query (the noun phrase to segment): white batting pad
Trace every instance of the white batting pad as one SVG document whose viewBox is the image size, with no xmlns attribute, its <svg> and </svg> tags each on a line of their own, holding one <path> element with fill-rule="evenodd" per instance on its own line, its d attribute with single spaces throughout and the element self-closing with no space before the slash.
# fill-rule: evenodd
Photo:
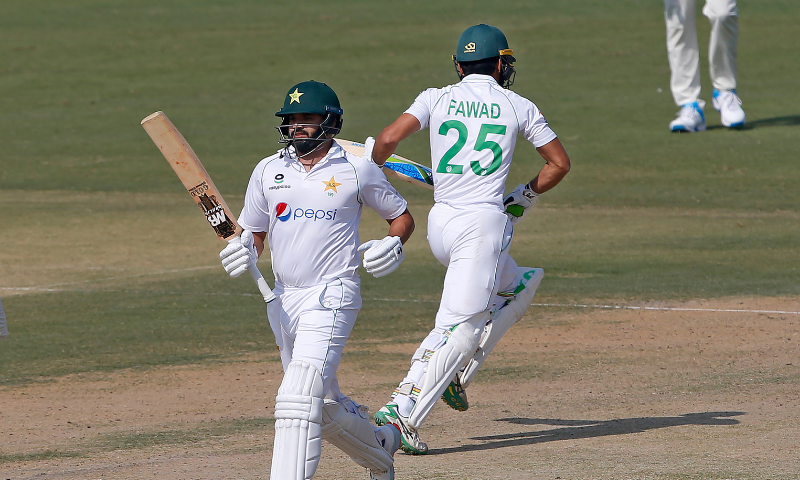
<svg viewBox="0 0 800 480">
<path fill-rule="evenodd" d="M 320 372 L 310 363 L 294 359 L 287 368 L 276 398 L 275 417 L 275 434 L 272 463 L 270 478 L 285 480 L 304 480 L 311 479 L 317 468 L 321 452 L 321 430 L 323 403 L 323 382 Z"/>
<path fill-rule="evenodd" d="M 489 317 L 489 312 L 485 311 L 473 316 L 470 320 L 456 326 L 451 332 L 445 344 L 434 352 L 428 363 L 427 369 L 419 384 L 420 391 L 415 404 L 409 416 L 409 424 L 415 428 L 419 428 L 457 372 L 462 369 L 467 361 L 473 357 L 477 349 L 480 336 Z"/>
<path fill-rule="evenodd" d="M 392 468 L 394 460 L 392 454 L 399 446 L 399 433 L 386 440 L 392 442 L 384 447 L 378 441 L 375 430 L 368 419 L 348 410 L 343 404 L 332 400 L 326 399 L 324 403 L 322 418 L 322 437 L 340 449 L 361 466 L 377 472 L 387 472 Z M 388 427 L 394 429 L 394 425 Z"/>
<path fill-rule="evenodd" d="M 525 288 L 521 291 L 492 317 L 491 321 L 487 327 L 488 332 L 484 336 L 474 356 L 467 364 L 460 376 L 462 386 L 466 388 L 487 357 L 500 340 L 511 327 L 521 319 L 531 304 L 537 289 L 544 276 L 544 270 L 539 268 L 534 269 L 523 267 L 517 267 L 521 275 Z"/>
</svg>

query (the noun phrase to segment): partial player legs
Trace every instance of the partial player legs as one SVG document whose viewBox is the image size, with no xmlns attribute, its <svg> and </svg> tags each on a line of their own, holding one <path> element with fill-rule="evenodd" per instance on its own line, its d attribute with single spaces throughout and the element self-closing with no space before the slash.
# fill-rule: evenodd
<svg viewBox="0 0 800 480">
<path fill-rule="evenodd" d="M 518 267 L 519 280 L 514 288 L 509 291 L 510 295 L 505 303 L 500 305 L 498 309 L 492 312 L 492 316 L 485 328 L 484 333 L 481 338 L 478 350 L 458 376 L 463 389 L 468 387 L 477 371 L 500 340 L 514 324 L 520 320 L 528 309 L 544 276 L 544 270 L 539 268 Z"/>
<path fill-rule="evenodd" d="M 720 112 L 721 122 L 725 127 L 734 128 L 743 126 L 746 122 L 745 113 L 741 106 L 742 102 L 736 92 L 738 21 L 738 12 L 735 0 L 708 0 L 703 9 L 703 14 L 709 19 L 711 26 L 711 31 L 709 43 L 709 60 L 711 81 L 714 88 L 712 100 L 713 107 Z"/>
<path fill-rule="evenodd" d="M 668 58 L 671 72 L 670 86 L 676 105 L 683 106 L 697 101 L 701 110 L 705 106 L 699 98 L 701 89 L 699 63 L 699 49 L 696 25 L 695 0 L 664 0 Z"/>
<path fill-rule="evenodd" d="M 461 371 L 457 375 L 442 395 L 443 401 L 455 410 L 464 411 L 469 407 L 466 390 L 477 372 L 493 349 L 510 328 L 522 318 L 529 307 L 544 275 L 544 270 L 525 267 L 518 267 L 512 259 L 509 264 L 513 265 L 516 275 L 513 282 L 505 286 L 497 298 L 502 299 L 491 312 L 491 317 L 482 334 L 477 352 Z"/>
<path fill-rule="evenodd" d="M 329 308 L 321 303 L 328 305 L 337 298 L 343 298 L 342 288 L 349 289 L 358 288 L 354 285 L 338 284 L 332 287 L 327 286 L 311 289 L 287 289 L 283 291 L 276 286 L 276 291 L 281 292 L 279 299 L 270 303 L 281 302 L 268 310 L 272 326 L 274 316 L 279 318 L 281 338 L 279 345 L 285 369 L 290 361 L 301 360 L 314 365 L 319 371 L 322 377 L 326 398 L 337 398 L 338 391 L 328 395 L 334 385 L 334 381 L 344 347 L 355 323 L 359 310 L 350 306 L 360 307 L 360 300 L 340 308 Z"/>
<path fill-rule="evenodd" d="M 695 14 L 695 0 L 665 0 L 665 16 L 667 35 L 667 51 L 671 71 L 670 86 L 676 104 L 681 107 L 677 117 L 670 124 L 670 130 L 674 132 L 691 132 L 706 130 L 706 123 L 703 110 L 705 103 L 700 97 L 699 51 Z M 709 44 L 709 62 L 711 82 L 714 88 L 712 104 L 720 113 L 722 124 L 727 127 L 739 127 L 745 124 L 745 114 L 741 107 L 741 101 L 736 93 L 736 85 L 738 22 L 738 13 L 736 0 L 706 0 L 702 13 L 708 18 L 711 25 Z"/>
<path fill-rule="evenodd" d="M 708 18 L 711 25 L 711 30 L 709 42 L 709 56 L 710 76 L 713 87 L 720 91 L 731 91 L 736 89 L 738 21 L 738 12 L 735 0 L 708 0 L 703 9 L 703 14 Z"/>
<path fill-rule="evenodd" d="M 376 422 L 397 424 L 404 434 L 402 448 L 413 453 L 425 453 L 428 447 L 420 441 L 416 429 L 420 426 L 455 375 L 474 356 L 481 333 L 488 319 L 492 298 L 499 288 L 498 275 L 506 259 L 511 240 L 511 232 L 506 214 L 498 210 L 468 211 L 436 204 L 429 215 L 428 239 L 435 257 L 447 266 L 441 304 L 436 317 L 436 326 L 413 356 L 411 369 L 395 392 L 393 400 L 376 414 Z"/>
<path fill-rule="evenodd" d="M 275 417 L 275 434 L 270 478 L 290 480 L 306 480 L 312 478 L 318 465 L 321 452 L 321 433 L 323 398 L 322 378 L 318 370 L 311 364 L 301 361 L 292 361 L 287 368 L 276 398 Z"/>
<path fill-rule="evenodd" d="M 322 437 L 338 447 L 352 458 L 358 464 L 370 470 L 371 479 L 390 480 L 394 479 L 393 454 L 399 448 L 401 437 L 399 430 L 393 425 L 384 426 L 376 429 L 369 422 L 366 408 L 344 396 L 342 402 L 325 399 L 322 416 Z"/>
<path fill-rule="evenodd" d="M 447 330 L 470 319 L 476 314 L 490 308 L 493 295 L 497 292 L 500 286 L 498 272 L 502 271 L 503 264 L 508 256 L 513 230 L 510 226 L 506 214 L 498 210 L 486 210 L 468 211 L 436 203 L 430 212 L 428 219 L 428 240 L 433 254 L 447 269 L 444 282 L 440 306 L 436 316 L 435 324 L 436 328 Z"/>
</svg>

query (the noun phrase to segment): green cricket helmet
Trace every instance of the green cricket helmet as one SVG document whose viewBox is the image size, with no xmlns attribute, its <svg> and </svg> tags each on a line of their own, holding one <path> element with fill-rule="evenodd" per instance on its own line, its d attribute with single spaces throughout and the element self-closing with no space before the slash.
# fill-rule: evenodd
<svg viewBox="0 0 800 480">
<path fill-rule="evenodd" d="M 456 52 L 452 58 L 460 79 L 464 77 L 458 68 L 458 64 L 476 62 L 483 60 L 499 58 L 501 62 L 500 83 L 504 88 L 509 88 L 513 83 L 515 75 L 513 51 L 509 46 L 506 38 L 502 31 L 496 27 L 484 24 L 480 24 L 468 28 L 460 35 L 456 48 Z"/>
<path fill-rule="evenodd" d="M 280 142 L 294 147 L 299 156 L 304 156 L 319 148 L 327 141 L 340 132 L 343 122 L 342 116 L 343 112 L 337 95 L 327 84 L 311 80 L 297 84 L 288 90 L 283 106 L 275 115 L 282 118 L 282 124 L 277 127 L 281 136 Z M 290 123 L 289 119 L 290 115 L 300 113 L 324 115 L 324 120 L 319 124 L 304 124 Z M 289 127 L 310 126 L 318 127 L 310 138 L 294 139 L 294 129 Z"/>
</svg>

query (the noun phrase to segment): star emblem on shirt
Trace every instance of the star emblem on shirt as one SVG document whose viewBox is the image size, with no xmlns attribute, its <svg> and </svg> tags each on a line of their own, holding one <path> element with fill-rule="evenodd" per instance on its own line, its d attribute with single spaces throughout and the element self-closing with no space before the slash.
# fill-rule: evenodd
<svg viewBox="0 0 800 480">
<path fill-rule="evenodd" d="M 290 104 L 295 103 L 295 102 L 300 103 L 300 97 L 305 94 L 303 93 L 298 91 L 297 87 L 294 92 L 290 93 L 289 94 L 290 99 L 291 97 Z"/>
<path fill-rule="evenodd" d="M 338 193 L 337 188 L 337 187 L 342 185 L 343 184 L 339 183 L 336 182 L 334 177 L 332 175 L 332 178 L 328 181 L 323 181 L 323 182 L 326 186 L 325 190 L 323 191 L 327 192 L 329 190 L 333 190 L 333 192 Z"/>
</svg>

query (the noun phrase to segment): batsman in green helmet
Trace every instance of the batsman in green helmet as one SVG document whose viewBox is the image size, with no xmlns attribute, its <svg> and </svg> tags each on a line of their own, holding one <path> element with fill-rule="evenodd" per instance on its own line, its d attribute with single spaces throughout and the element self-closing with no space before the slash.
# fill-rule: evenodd
<svg viewBox="0 0 800 480">
<path fill-rule="evenodd" d="M 372 159 L 381 166 L 403 139 L 424 128 L 429 128 L 435 203 L 428 216 L 428 240 L 433 254 L 447 269 L 434 328 L 422 342 L 412 358 L 411 368 L 395 390 L 390 401 L 374 415 L 378 425 L 393 424 L 403 433 L 401 449 L 412 454 L 426 454 L 429 448 L 420 438 L 418 430 L 438 399 L 442 398 L 450 407 L 460 411 L 469 409 L 466 388 L 501 337 L 525 314 L 544 275 L 542 268 L 519 267 L 509 253 L 515 226 L 537 201 L 538 196 L 557 185 L 570 170 L 570 159 L 540 110 L 533 102 L 509 89 L 515 78 L 515 58 L 505 35 L 497 27 L 482 24 L 469 27 L 459 36 L 452 59 L 460 82 L 441 88 L 430 88 L 421 93 L 407 110 L 378 136 L 372 151 Z M 504 193 L 517 140 L 520 135 L 532 143 L 545 163 L 531 181 Z"/>
<path fill-rule="evenodd" d="M 401 434 L 393 425 L 374 427 L 370 422 L 365 408 L 341 392 L 337 376 L 342 354 L 362 305 L 359 270 L 361 254 L 366 272 L 378 278 L 393 273 L 404 260 L 404 243 L 414 231 L 414 222 L 406 203 L 376 164 L 364 156 L 356 156 L 344 150 L 333 138 L 341 129 L 343 111 L 336 93 L 326 84 L 308 80 L 291 87 L 277 115 L 283 120 L 278 128 L 284 148 L 260 161 L 250 177 L 238 223 L 244 231 L 219 253 L 224 270 L 233 277 L 243 274 L 269 246 L 276 298 L 267 305 L 268 320 L 279 349 L 284 373 L 275 402 L 275 432 L 270 478 L 284 480 L 307 480 L 313 477 L 320 460 L 322 439 L 333 444 L 367 470 L 370 480 L 394 480 L 394 452 L 399 448 Z M 359 227 L 364 208 L 370 208 L 388 222 L 386 237 L 360 242 Z"/>
</svg>

